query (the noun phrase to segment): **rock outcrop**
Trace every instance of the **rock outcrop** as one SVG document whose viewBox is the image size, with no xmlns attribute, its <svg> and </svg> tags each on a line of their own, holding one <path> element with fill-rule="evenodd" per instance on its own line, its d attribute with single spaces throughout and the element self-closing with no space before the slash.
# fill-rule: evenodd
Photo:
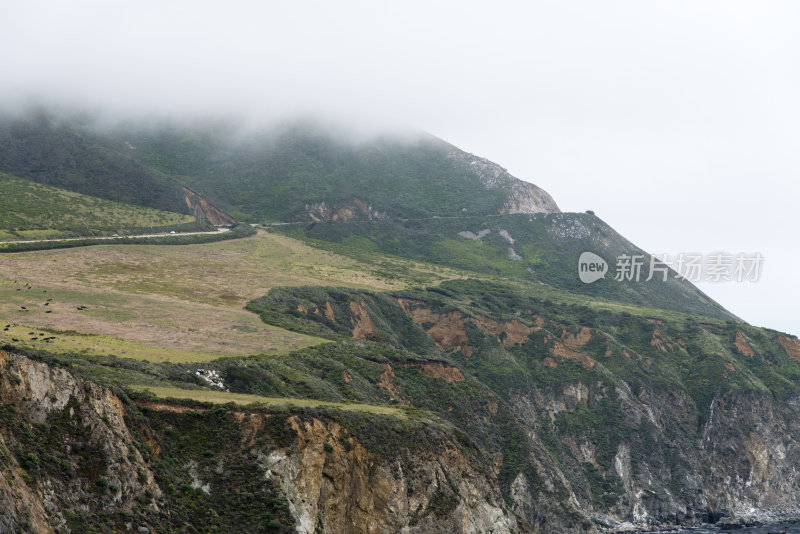
<svg viewBox="0 0 800 534">
<path fill-rule="evenodd" d="M 66 370 L 0 350 L 0 398 L 2 402 L 2 423 L 0 429 L 0 532 L 42 532 L 65 529 L 70 514 L 109 508 L 125 512 L 137 507 L 156 515 L 163 503 L 152 472 L 139 451 L 133 444 L 134 440 L 126 424 L 123 403 L 111 391 L 92 382 L 74 376 Z"/>
<path fill-rule="evenodd" d="M 443 353 L 422 349 L 423 362 L 386 363 L 362 377 L 407 406 L 421 406 L 443 413 L 485 448 L 508 506 L 518 517 L 518 527 L 536 532 L 570 532 L 656 528 L 725 520 L 747 523 L 800 518 L 800 470 L 800 399 L 780 369 L 795 369 L 800 347 L 796 338 L 735 323 L 681 322 L 657 318 L 607 314 L 603 317 L 583 309 L 577 316 L 586 323 L 567 322 L 546 304 L 516 300 L 504 309 L 497 291 L 481 293 L 472 286 L 468 298 L 449 287 L 383 301 L 374 294 L 347 294 L 341 299 L 363 323 L 368 313 L 388 338 L 402 331 L 410 339 L 409 320 Z M 317 308 L 329 302 L 329 293 L 318 291 Z M 437 382 L 414 381 L 410 368 Z M 462 386 L 469 387 L 469 398 L 460 398 L 453 391 Z M 371 305 L 351 309 L 362 298 Z M 361 339 L 358 327 L 348 333 Z"/>
<path fill-rule="evenodd" d="M 196 218 L 201 219 L 205 219 L 214 225 L 219 226 L 235 224 L 236 220 L 231 216 L 217 208 L 204 199 L 200 194 L 183 185 L 183 189 L 186 205 Z"/>
<path fill-rule="evenodd" d="M 370 205 L 356 197 L 349 199 L 351 200 L 335 203 L 331 203 L 324 200 L 317 202 L 304 204 L 304 209 L 294 215 L 294 220 L 310 220 L 316 222 L 325 221 L 342 222 L 355 219 L 378 220 L 387 218 L 386 214 L 375 209 Z"/>
<path fill-rule="evenodd" d="M 513 214 L 560 213 L 560 210 L 554 200 L 547 192 L 535 185 L 512 176 L 506 169 L 487 159 L 459 151 L 449 154 L 448 158 L 463 167 L 465 171 L 476 175 L 487 190 L 501 189 L 508 191 L 507 201 L 499 212 L 506 214 Z"/>
<path fill-rule="evenodd" d="M 468 456 L 443 431 L 414 424 L 406 426 L 421 437 L 400 438 L 415 443 L 414 449 L 394 443 L 388 436 L 403 431 L 401 425 L 388 429 L 384 451 L 365 445 L 347 426 L 326 416 L 239 412 L 143 401 L 139 409 L 126 404 L 110 390 L 60 368 L 13 353 L 0 351 L 2 414 L 0 438 L 0 532 L 78 532 L 87 527 L 79 517 L 91 517 L 93 527 L 103 531 L 204 531 L 203 513 L 181 515 L 189 502 L 199 503 L 221 515 L 232 506 L 224 492 L 234 491 L 237 498 L 252 498 L 252 488 L 226 487 L 248 461 L 247 479 L 262 487 L 262 497 L 246 505 L 253 516 L 286 506 L 287 516 L 274 512 L 269 531 L 306 534 L 395 533 L 421 534 L 446 532 L 464 534 L 525 532 L 507 507 L 493 473 Z M 223 420 L 229 420 L 224 447 L 212 441 L 209 449 L 197 452 L 184 428 L 211 436 Z M 226 532 L 252 531 L 246 525 L 228 522 Z M 23 436 L 33 428 L 40 432 L 35 439 Z M 437 368 L 446 378 L 454 372 Z M 125 421 L 134 418 L 133 428 Z"/>
<path fill-rule="evenodd" d="M 520 532 L 516 519 L 506 511 L 502 498 L 493 483 L 450 443 L 438 451 L 421 450 L 412 457 L 388 459 L 379 457 L 369 451 L 337 423 L 315 419 L 304 421 L 292 418 L 290 422 L 298 437 L 296 449 L 272 451 L 264 462 L 265 468 L 279 477 L 297 524 L 297 534 L 332 533 L 440 533 L 467 534 Z"/>
</svg>

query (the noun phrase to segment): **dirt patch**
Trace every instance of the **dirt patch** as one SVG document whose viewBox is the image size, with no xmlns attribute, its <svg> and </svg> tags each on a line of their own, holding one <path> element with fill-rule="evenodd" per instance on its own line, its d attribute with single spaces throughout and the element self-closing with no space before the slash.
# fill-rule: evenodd
<svg viewBox="0 0 800 534">
<path fill-rule="evenodd" d="M 583 326 L 577 334 L 573 334 L 565 330 L 562 334 L 561 339 L 562 343 L 573 350 L 578 350 L 591 340 L 591 329 Z"/>
<path fill-rule="evenodd" d="M 301 302 L 297 307 L 297 311 L 306 314 L 311 313 L 313 314 L 321 317 L 322 315 L 318 307 L 309 308 L 304 305 Z"/>
<path fill-rule="evenodd" d="M 554 359 L 548 356 L 549 357 L 545 357 L 543 361 L 543 365 L 550 368 L 556 368 L 558 365 Z"/>
<path fill-rule="evenodd" d="M 662 327 L 666 325 L 665 321 L 656 318 L 649 317 L 644 319 L 651 323 Z"/>
<path fill-rule="evenodd" d="M 539 327 L 540 328 L 544 327 L 545 323 L 545 321 L 543 317 L 537 314 L 530 310 L 527 310 L 527 313 L 533 316 L 535 326 Z"/>
<path fill-rule="evenodd" d="M 558 340 L 554 340 L 554 345 L 551 350 L 551 353 L 562 358 L 581 362 L 584 368 L 588 369 L 592 369 L 595 364 L 594 360 L 586 354 L 578 352 L 568 347 Z"/>
<path fill-rule="evenodd" d="M 352 315 L 351 320 L 353 325 L 352 332 L 352 336 L 357 339 L 362 339 L 378 337 L 378 333 L 369 315 L 366 310 L 363 302 L 350 301 L 349 305 Z"/>
<path fill-rule="evenodd" d="M 255 446 L 257 438 L 262 432 L 265 425 L 265 421 L 270 417 L 262 414 L 239 412 L 234 412 L 234 417 L 241 426 L 242 434 L 242 443 L 249 447 Z"/>
<path fill-rule="evenodd" d="M 736 370 L 734 365 L 733 364 L 729 362 L 725 362 L 724 365 L 727 369 L 731 371 L 735 371 Z"/>
<path fill-rule="evenodd" d="M 342 207 L 335 212 L 332 218 L 335 221 L 347 221 L 356 218 L 358 215 L 355 209 L 351 207 Z"/>
<path fill-rule="evenodd" d="M 396 377 L 396 376 L 392 369 L 390 364 L 386 363 L 383 364 L 384 370 L 382 374 L 380 375 L 378 385 L 387 389 L 394 397 L 398 396 L 396 389 L 391 382 L 392 379 Z"/>
<path fill-rule="evenodd" d="M 797 337 L 793 337 L 779 336 L 777 340 L 781 345 L 790 357 L 796 361 L 800 362 L 800 342 Z"/>
<path fill-rule="evenodd" d="M 448 366 L 440 362 L 436 362 L 432 363 L 426 363 L 419 366 L 422 374 L 429 377 L 436 378 L 442 378 L 449 382 L 456 382 L 463 381 L 464 377 L 461 371 L 456 367 L 452 366 Z"/>
<path fill-rule="evenodd" d="M 739 352 L 746 356 L 751 357 L 755 356 L 755 352 L 749 344 L 745 338 L 742 332 L 737 331 L 735 337 L 735 345 Z"/>
<path fill-rule="evenodd" d="M 329 320 L 334 323 L 336 323 L 334 312 L 331 305 L 329 301 L 325 302 L 324 316 Z"/>
<path fill-rule="evenodd" d="M 506 347 L 510 347 L 527 342 L 530 334 L 541 329 L 544 321 L 541 317 L 535 316 L 536 325 L 530 326 L 516 319 L 506 322 L 501 322 L 482 315 L 477 315 L 474 319 L 466 316 L 459 310 L 441 314 L 424 307 L 417 307 L 417 301 L 401 298 L 397 300 L 406 313 L 419 325 L 433 324 L 425 331 L 442 350 L 460 349 L 466 357 L 470 357 L 474 351 L 468 344 L 468 339 L 464 323 L 468 320 L 472 320 L 498 337 L 498 341 Z"/>
<path fill-rule="evenodd" d="M 475 320 L 489 331 L 498 336 L 498 338 L 505 347 L 511 347 L 517 344 L 522 344 L 528 341 L 528 336 L 542 327 L 537 326 L 531 327 L 515 319 L 508 322 L 499 322 L 479 314 Z"/>
<path fill-rule="evenodd" d="M 462 312 L 457 310 L 444 314 L 434 313 L 430 309 L 422 307 L 413 307 L 417 302 L 409 299 L 397 299 L 401 306 L 411 317 L 413 321 L 419 325 L 430 323 L 434 324 L 425 331 L 440 348 L 446 351 L 459 348 L 466 357 L 471 357 L 472 349 L 468 344 L 468 339 L 464 324 L 464 316 Z"/>
<path fill-rule="evenodd" d="M 158 442 L 155 438 L 150 428 L 146 424 L 140 423 L 135 423 L 136 430 L 142 437 L 142 442 L 149 446 L 151 451 L 154 456 L 160 456 L 161 451 L 160 446 Z"/>
<path fill-rule="evenodd" d="M 237 222 L 233 217 L 207 202 L 201 195 L 187 187 L 183 186 L 185 201 L 188 208 L 192 211 L 194 216 L 200 219 L 205 219 L 214 225 L 229 225 Z"/>
<path fill-rule="evenodd" d="M 350 383 L 352 380 L 353 379 L 351 374 L 349 372 L 345 371 L 343 373 L 343 379 L 346 383 Z"/>
<path fill-rule="evenodd" d="M 655 347 L 659 350 L 663 352 L 670 352 L 673 350 L 673 346 L 667 339 L 660 331 L 658 328 L 653 333 L 650 343 L 650 345 Z"/>
</svg>

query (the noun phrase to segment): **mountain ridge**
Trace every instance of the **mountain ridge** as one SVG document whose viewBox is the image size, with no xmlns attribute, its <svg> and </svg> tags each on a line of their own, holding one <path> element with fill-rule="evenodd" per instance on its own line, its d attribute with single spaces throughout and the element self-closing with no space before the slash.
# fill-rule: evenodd
<svg viewBox="0 0 800 534">
<path fill-rule="evenodd" d="M 76 120 L 57 120 L 42 112 L 6 125 L 0 138 L 0 171 L 10 167 L 41 182 L 66 181 L 68 188 L 90 190 L 102 197 L 120 196 L 125 189 L 140 191 L 139 205 L 159 205 L 167 201 L 174 211 L 192 214 L 216 224 L 252 222 L 310 223 L 308 227 L 290 226 L 276 228 L 314 239 L 342 242 L 343 237 L 383 252 L 475 270 L 532 279 L 562 288 L 638 304 L 649 301 L 655 306 L 719 317 L 736 318 L 688 283 L 671 278 L 663 287 L 653 283 L 624 286 L 605 279 L 589 286 L 579 283 L 573 274 L 581 251 L 591 250 L 610 260 L 620 254 L 646 254 L 601 222 L 580 214 L 562 214 L 552 196 L 537 186 L 514 177 L 500 165 L 464 151 L 430 134 L 405 135 L 389 134 L 354 139 L 336 126 L 310 120 L 289 122 L 269 130 L 241 130 L 234 122 L 203 123 L 123 124 L 102 127 Z M 109 181 L 97 169 L 105 154 L 117 164 L 137 170 Z M 534 221 L 539 216 L 553 216 L 554 226 L 544 231 Z M 44 166 L 41 173 L 33 172 L 31 162 L 21 163 L 27 153 Z M 491 229 L 496 233 L 474 240 L 457 238 Z M 508 217 L 508 228 L 497 227 L 497 217 Z M 132 181 L 130 185 L 117 188 L 114 183 Z M 530 215 L 532 226 L 522 223 Z M 12 147 L 3 157 L 3 146 Z"/>
<path fill-rule="evenodd" d="M 123 154 L 96 144 L 81 124 L 58 119 L 42 111 L 14 117 L 0 117 L 0 171 L 45 185 L 97 198 L 186 215 L 193 215 L 212 224 L 233 224 L 236 220 L 210 204 L 200 195 L 171 178 L 138 163 Z"/>
<path fill-rule="evenodd" d="M 97 136 L 98 141 L 118 150 L 127 147 L 131 157 L 160 171 L 178 176 L 216 201 L 255 220 L 280 221 L 311 219 L 309 213 L 331 219 L 334 213 L 353 204 L 355 199 L 371 207 L 362 214 L 368 218 L 370 210 L 391 218 L 457 214 L 465 210 L 477 214 L 525 212 L 530 213 L 559 211 L 549 194 L 533 184 L 515 178 L 499 165 L 468 153 L 432 135 L 422 133 L 407 136 L 387 134 L 354 141 L 334 128 L 314 122 L 299 121 L 268 131 L 237 135 L 233 126 L 218 126 L 214 129 L 164 128 L 154 131 L 130 126 Z M 268 202 L 274 195 L 280 202 Z M 489 194 L 481 199 L 481 190 Z"/>
<path fill-rule="evenodd" d="M 203 529 L 348 534 L 355 528 L 369 533 L 592 533 L 673 528 L 723 520 L 730 524 L 800 518 L 800 424 L 800 339 L 744 323 L 670 270 L 666 281 L 615 280 L 613 275 L 585 284 L 578 275 L 578 257 L 588 250 L 609 263 L 626 254 L 652 258 L 592 213 L 563 213 L 547 192 L 513 178 L 503 167 L 431 137 L 403 140 L 382 138 L 359 144 L 303 123 L 276 133 L 234 137 L 224 128 L 80 129 L 86 145 L 126 160 L 173 186 L 182 184 L 183 209 L 212 218 L 267 222 L 247 239 L 183 247 L 110 245 L 66 253 L 0 255 L 0 312 L 9 324 L 0 333 L 0 508 L 14 510 L 0 524 L 11 529 L 66 527 L 74 531 Z"/>
</svg>

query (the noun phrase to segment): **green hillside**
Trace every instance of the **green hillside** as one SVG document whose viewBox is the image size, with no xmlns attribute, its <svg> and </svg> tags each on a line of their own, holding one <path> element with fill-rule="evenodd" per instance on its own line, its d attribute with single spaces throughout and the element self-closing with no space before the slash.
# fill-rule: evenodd
<svg viewBox="0 0 800 534">
<path fill-rule="evenodd" d="M 348 133 L 309 122 L 299 122 L 264 133 L 241 135 L 232 126 L 200 127 L 175 127 L 156 129 L 121 129 L 111 134 L 97 134 L 96 142 L 127 154 L 142 164 L 175 176 L 201 192 L 240 219 L 282 221 L 308 218 L 309 208 L 318 208 L 316 215 L 321 219 L 340 218 L 420 217 L 499 213 L 521 182 L 496 165 L 466 153 L 435 137 L 421 133 L 406 137 L 389 135 L 361 141 L 350 141 Z M 556 209 L 547 194 L 536 188 Z"/>
<path fill-rule="evenodd" d="M 696 469 L 695 443 L 712 415 L 714 399 L 751 396 L 783 402 L 794 397 L 800 377 L 796 340 L 776 332 L 735 323 L 660 312 L 613 311 L 589 300 L 573 304 L 556 303 L 535 287 L 461 280 L 425 290 L 381 293 L 324 288 L 283 288 L 249 304 L 267 323 L 331 338 L 338 342 L 274 360 L 251 361 L 246 370 L 227 362 L 217 367 L 235 391 L 365 402 L 403 402 L 431 411 L 455 424 L 486 450 L 499 451 L 504 460 L 498 475 L 510 496 L 513 479 L 522 471 L 532 486 L 542 483 L 542 469 L 527 462 L 544 454 L 556 459 L 582 500 L 601 510 L 620 506 L 625 492 L 613 465 L 620 446 L 628 446 L 633 460 L 660 472 L 663 480 L 650 484 L 683 494 L 691 489 L 684 476 Z M 585 387 L 587 397 L 561 409 L 551 408 L 548 399 L 569 399 L 568 388 Z M 391 388 L 373 378 L 388 364 L 392 370 Z M 592 462 L 583 460 L 574 443 L 592 443 Z M 647 419 L 648 402 L 657 407 L 659 420 Z M 534 427 L 537 438 L 523 438 Z M 370 340 L 354 344 L 349 336 Z"/>
<path fill-rule="evenodd" d="M 205 228 L 190 215 L 169 212 L 100 199 L 14 177 L 0 172 L 0 240 L 35 239 L 73 235 L 85 236 L 111 232 L 115 233 L 139 231 L 159 231 L 175 229 L 187 230 Z"/>
<path fill-rule="evenodd" d="M 314 241 L 318 246 L 327 247 L 361 258 L 370 253 L 379 252 L 510 278 L 540 282 L 557 288 L 610 300 L 725 319 L 737 319 L 687 281 L 675 278 L 676 273 L 672 272 L 665 282 L 660 274 L 648 282 L 650 255 L 638 248 L 593 214 L 560 213 L 550 214 L 442 218 L 402 221 L 395 220 L 375 221 L 327 222 L 274 226 L 274 231 Z M 578 259 L 585 250 L 598 254 L 608 262 L 610 272 L 602 279 L 590 284 L 583 284 L 578 277 Z M 640 281 L 618 281 L 614 279 L 616 258 L 623 254 L 644 256 Z"/>
<path fill-rule="evenodd" d="M 559 288 L 618 301 L 723 318 L 734 317 L 691 285 L 671 278 L 668 282 L 617 283 L 609 277 L 590 285 L 581 284 L 576 275 L 577 257 L 584 251 L 597 252 L 614 268 L 615 257 L 623 253 L 649 256 L 598 219 L 589 215 L 563 214 L 545 191 L 513 177 L 497 164 L 465 152 L 431 135 L 389 136 L 355 139 L 346 130 L 311 121 L 297 121 L 264 131 L 243 131 L 231 123 L 159 124 L 128 124 L 105 129 L 74 121 L 59 122 L 41 114 L 8 124 L 0 138 L 0 168 L 18 168 L 16 175 L 38 181 L 64 183 L 63 188 L 106 198 L 121 196 L 128 202 L 151 206 L 172 205 L 179 182 L 189 186 L 214 205 L 242 221 L 312 222 L 316 224 L 275 227 L 294 236 L 335 243 L 350 255 L 377 251 L 472 271 L 541 282 Z M 104 172 L 106 162 L 119 168 L 110 178 Z M 187 209 L 186 197 L 174 211 L 183 212 Z"/>
<path fill-rule="evenodd" d="M 0 229 L 10 236 L 194 224 L 184 215 L 98 199 L 115 192 L 140 205 L 171 203 L 178 183 L 197 191 L 195 210 L 227 209 L 238 219 L 276 222 L 259 229 L 240 224 L 239 240 L 177 247 L 108 245 L 99 248 L 0 254 L 0 361 L 0 469 L 13 491 L 0 493 L 0 506 L 20 495 L 38 504 L 42 488 L 59 488 L 51 499 L 73 531 L 126 531 L 139 524 L 152 531 L 352 532 L 355 510 L 381 531 L 435 532 L 478 531 L 585 533 L 666 530 L 729 519 L 764 522 L 800 517 L 800 404 L 800 339 L 744 323 L 673 272 L 647 281 L 651 257 L 591 213 L 561 213 L 546 193 L 516 180 L 499 167 L 431 137 L 373 139 L 356 143 L 318 125 L 302 122 L 265 134 L 245 134 L 225 125 L 122 127 L 113 130 L 55 124 L 41 117 L 7 125 L 0 142 L 0 169 L 17 168 L 22 175 L 0 174 Z M 584 252 L 595 252 L 610 266 L 606 277 L 586 285 L 578 277 L 578 257 Z M 615 281 L 616 259 L 622 255 L 643 256 L 640 280 Z M 103 392 L 72 384 L 72 375 L 114 388 Z M 89 414 L 96 402 L 78 402 L 78 391 L 115 407 Z M 82 428 L 106 429 L 89 440 Z M 494 529 L 502 515 L 511 522 Z M 321 506 L 301 511 L 312 500 Z"/>
<path fill-rule="evenodd" d="M 800 377 L 800 341 L 788 335 L 734 321 L 660 309 L 656 293 L 643 305 L 623 304 L 616 300 L 641 298 L 637 292 L 604 298 L 543 284 L 534 276 L 549 276 L 555 282 L 572 254 L 601 234 L 606 254 L 633 247 L 592 215 L 505 216 L 471 222 L 469 231 L 492 230 L 477 240 L 453 235 L 468 219 L 430 221 L 415 234 L 393 229 L 302 242 L 276 232 L 260 232 L 250 239 L 189 247 L 109 246 L 99 250 L 22 253 L 0 257 L 1 310 L 10 326 L 0 332 L 2 351 L 18 353 L 114 388 L 142 456 L 141 471 L 151 470 L 165 497 L 159 506 L 173 515 L 136 516 L 139 523 L 165 529 L 212 524 L 227 532 L 225 514 L 241 508 L 255 523 L 273 515 L 289 484 L 258 489 L 265 498 L 248 497 L 247 476 L 266 458 L 309 445 L 298 422 L 333 420 L 377 459 L 441 457 L 429 440 L 444 431 L 460 464 L 485 465 L 504 507 L 517 515 L 520 532 L 584 532 L 602 533 L 601 526 L 629 520 L 633 511 L 648 510 L 648 527 L 695 524 L 734 514 L 730 499 L 776 499 L 787 493 L 773 483 L 800 484 L 792 469 L 800 459 L 797 388 Z M 111 463 L 89 471 L 84 457 L 47 435 L 75 425 L 67 408 L 37 425 L 6 408 L 0 429 L 29 429 L 4 435 L 8 448 L 0 467 L 6 474 L 17 461 L 33 484 L 77 480 L 70 488 L 96 487 L 100 476 L 111 485 L 119 485 Z M 484 254 L 451 255 L 450 263 L 473 262 L 469 271 L 385 255 L 389 235 L 417 242 L 430 257 L 444 240 L 469 242 Z M 130 520 L 117 502 L 106 503 L 112 514 L 89 514 L 74 530 L 112 530 Z M 499 229 L 507 231 L 520 253 L 535 268 L 529 279 L 497 260 L 510 244 Z M 750 457 L 766 447 L 776 474 L 747 486 Z M 0 369 L 4 401 L 21 389 L 30 374 L 8 364 Z M 324 431 L 319 447 L 327 466 L 336 463 L 350 445 Z M 433 501 L 444 516 L 464 503 L 444 477 L 439 483 L 450 496 Z M 291 233 L 355 228 L 356 222 L 279 227 Z M 694 302 L 691 285 L 662 286 L 663 295 Z M 336 502 L 352 504 L 352 485 L 337 483 Z M 281 445 L 254 443 L 252 436 L 273 436 L 280 429 Z M 551 233 L 577 222 L 590 233 Z M 190 489 L 198 477 L 210 486 L 208 492 Z M 76 499 L 64 499 L 61 508 L 77 511 Z M 403 466 L 404 480 L 413 481 L 419 473 Z M 537 260 L 525 246 L 533 245 L 548 262 Z M 194 508 L 213 511 L 208 518 L 191 513 Z M 414 522 L 436 516 L 421 509 Z M 240 431 L 249 420 L 255 430 Z"/>
<path fill-rule="evenodd" d="M 631 306 L 624 308 L 537 284 L 496 279 L 445 281 L 435 287 L 377 291 L 339 287 L 279 287 L 247 305 L 268 324 L 330 341 L 284 354 L 223 358 L 203 363 L 203 375 L 198 377 L 196 364 L 182 362 L 156 363 L 124 358 L 56 355 L 54 362 L 68 363 L 74 371 L 122 387 L 130 386 L 133 398 L 144 388 L 161 398 L 143 397 L 149 403 L 180 398 L 215 404 L 257 402 L 268 406 L 305 407 L 306 417 L 333 416 L 378 457 L 391 457 L 406 449 L 426 455 L 426 445 L 407 441 L 369 414 L 390 414 L 406 425 L 434 428 L 446 421 L 462 453 L 492 459 L 497 480 L 508 507 L 520 501 L 518 486 L 525 484 L 527 508 L 518 512 L 525 525 L 545 524 L 560 532 L 600 532 L 591 528 L 598 512 L 625 519 L 640 486 L 650 488 L 651 526 L 714 520 L 728 510 L 715 503 L 716 476 L 742 467 L 723 465 L 720 455 L 742 456 L 737 447 L 759 429 L 788 424 L 794 412 L 788 408 L 800 377 L 797 339 L 776 332 L 737 323 Z M 180 457 L 167 443 L 187 443 L 190 429 L 173 429 L 154 464 L 161 465 Z M 793 452 L 786 461 L 795 461 L 800 434 L 788 428 L 781 446 Z M 628 457 L 638 478 L 618 474 L 621 456 Z M 174 468 L 164 480 L 191 480 L 180 468 Z M 579 499 L 585 519 L 569 506 L 570 494 Z M 176 412 L 190 408 L 207 411 L 208 404 L 177 404 Z M 214 440 L 201 439 L 198 451 L 215 450 Z M 210 387 L 204 376 L 213 376 L 219 385 Z M 229 410 L 239 412 L 244 408 L 230 404 Z"/>
<path fill-rule="evenodd" d="M 182 189 L 179 183 L 152 169 L 147 168 L 122 154 L 99 146 L 88 139 L 83 128 L 76 121 L 60 122 L 41 111 L 16 118 L 0 117 L 0 171 L 40 183 L 100 198 L 179 213 L 190 214 Z"/>
</svg>

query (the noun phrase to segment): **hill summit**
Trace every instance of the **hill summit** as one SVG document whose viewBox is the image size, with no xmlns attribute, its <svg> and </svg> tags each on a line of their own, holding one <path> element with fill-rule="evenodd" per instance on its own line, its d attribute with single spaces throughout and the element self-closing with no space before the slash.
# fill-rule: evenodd
<svg viewBox="0 0 800 534">
<path fill-rule="evenodd" d="M 523 213 L 552 213 L 560 211 L 552 197 L 541 188 L 512 176 L 506 169 L 486 159 L 473 155 L 429 134 L 398 135 L 386 134 L 355 141 L 340 129 L 310 121 L 299 121 L 265 131 L 243 135 L 230 125 L 146 127 L 129 126 L 96 136 L 97 143 L 126 155 L 144 166 L 174 177 L 211 198 L 214 202 L 240 220 L 269 221 L 336 221 L 357 219 L 414 218 Z"/>
</svg>

